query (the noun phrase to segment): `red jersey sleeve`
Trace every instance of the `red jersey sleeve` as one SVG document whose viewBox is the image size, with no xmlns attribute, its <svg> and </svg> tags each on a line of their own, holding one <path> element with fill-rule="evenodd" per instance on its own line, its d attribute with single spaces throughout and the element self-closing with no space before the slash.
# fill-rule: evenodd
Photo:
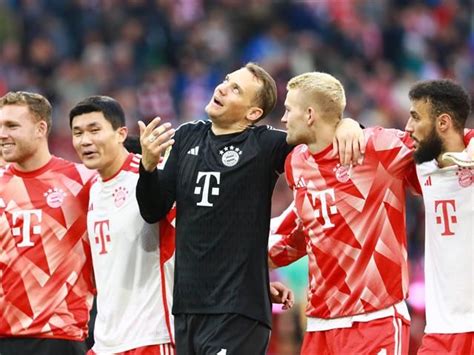
<svg viewBox="0 0 474 355">
<path fill-rule="evenodd" d="M 292 203 L 280 216 L 272 219 L 270 240 L 277 240 L 270 248 L 269 252 L 269 256 L 272 262 L 277 266 L 285 266 L 292 263 L 306 255 L 306 247 L 307 243 L 305 234 L 294 210 L 294 206 Z"/>
</svg>

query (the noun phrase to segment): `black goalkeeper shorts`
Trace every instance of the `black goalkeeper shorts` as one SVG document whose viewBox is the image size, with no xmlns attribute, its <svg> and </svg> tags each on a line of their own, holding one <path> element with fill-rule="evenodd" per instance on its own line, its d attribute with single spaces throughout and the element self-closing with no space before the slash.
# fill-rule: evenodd
<svg viewBox="0 0 474 355">
<path fill-rule="evenodd" d="M 250 354 L 255 355 L 265 354 L 269 343 L 270 333 L 270 329 L 265 325 L 260 322 L 238 314 L 181 314 L 175 315 L 175 335 L 177 355 L 246 355 Z"/>
</svg>

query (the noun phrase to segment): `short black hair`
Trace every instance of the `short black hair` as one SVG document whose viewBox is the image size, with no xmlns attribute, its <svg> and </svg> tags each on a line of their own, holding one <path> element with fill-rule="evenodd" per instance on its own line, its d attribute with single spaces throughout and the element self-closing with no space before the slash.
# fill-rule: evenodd
<svg viewBox="0 0 474 355">
<path fill-rule="evenodd" d="M 438 80 L 431 80 L 416 82 L 409 91 L 409 96 L 410 100 L 425 100 L 431 104 L 431 112 L 432 116 L 439 116 L 440 114 L 447 113 L 452 117 L 454 124 L 457 130 L 463 130 L 471 110 L 471 104 L 469 95 L 463 87 L 451 80 L 447 79 L 440 79 Z"/>
<path fill-rule="evenodd" d="M 70 126 L 72 128 L 72 120 L 77 116 L 93 112 L 102 112 L 106 120 L 110 122 L 114 130 L 119 128 L 125 126 L 125 115 L 123 110 L 120 104 L 114 99 L 107 96 L 97 95 L 88 97 L 81 101 L 72 108 L 69 114 Z"/>
</svg>

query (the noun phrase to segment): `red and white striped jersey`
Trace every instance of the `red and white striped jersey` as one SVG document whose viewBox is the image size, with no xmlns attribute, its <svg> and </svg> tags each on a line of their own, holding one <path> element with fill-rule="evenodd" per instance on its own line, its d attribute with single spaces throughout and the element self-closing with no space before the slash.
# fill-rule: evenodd
<svg viewBox="0 0 474 355">
<path fill-rule="evenodd" d="M 88 182 L 94 173 L 81 165 L 72 163 L 53 156 L 46 165 L 35 171 L 25 173 L 16 170 L 12 164 L 5 170 L 0 170 L 0 337 L 19 336 L 83 340 L 87 335 L 89 313 L 93 298 L 93 283 L 89 242 L 86 233 L 86 217 L 89 189 Z"/>
<path fill-rule="evenodd" d="M 285 236 L 270 248 L 269 256 L 277 266 L 284 266 L 307 254 L 309 263 L 309 278 L 307 316 L 328 319 L 368 313 L 384 309 L 407 298 L 408 276 L 405 223 L 405 190 L 408 185 L 419 191 L 414 162 L 412 158 L 411 140 L 406 133 L 394 129 L 371 128 L 363 130 L 367 141 L 364 164 L 354 167 L 341 166 L 332 146 L 313 156 L 306 145 L 297 146 L 287 158 L 285 167 L 287 182 L 293 191 L 295 207 L 293 213 L 283 218 L 280 227 L 274 232 Z"/>
<path fill-rule="evenodd" d="M 425 211 L 425 266 L 426 332 L 450 334 L 474 331 L 474 169 L 451 166 L 440 169 L 438 163 L 434 160 L 417 166 L 417 172 L 423 192 Z"/>
<path fill-rule="evenodd" d="M 140 215 L 135 193 L 140 159 L 140 155 L 130 154 L 116 176 L 104 181 L 98 176 L 92 184 L 87 221 L 97 290 L 97 307 L 98 311 L 94 331 L 95 343 L 93 349 L 96 353 L 116 353 L 150 345 L 173 342 L 173 320 L 170 313 L 171 308 L 174 267 L 175 233 L 174 228 L 175 212 L 173 208 L 165 219 L 156 224 L 147 224 Z"/>
</svg>

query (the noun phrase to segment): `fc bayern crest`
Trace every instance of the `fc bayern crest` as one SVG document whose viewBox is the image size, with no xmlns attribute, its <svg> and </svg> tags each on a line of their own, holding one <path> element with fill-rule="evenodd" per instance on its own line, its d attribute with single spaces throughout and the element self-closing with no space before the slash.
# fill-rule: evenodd
<svg viewBox="0 0 474 355">
<path fill-rule="evenodd" d="M 238 162 L 242 153 L 242 151 L 238 148 L 233 146 L 227 147 L 226 145 L 219 153 L 221 156 L 222 162 L 225 166 L 230 167 L 235 166 Z"/>
<path fill-rule="evenodd" d="M 457 173 L 459 185 L 462 187 L 469 187 L 474 181 L 474 171 L 469 168 L 462 168 L 460 167 Z"/>
<path fill-rule="evenodd" d="M 66 196 L 66 193 L 61 189 L 55 188 L 51 188 L 46 192 L 43 194 L 46 199 L 47 204 L 52 208 L 56 208 L 60 207 L 63 203 Z"/>
<path fill-rule="evenodd" d="M 125 187 L 119 186 L 121 187 L 116 188 L 113 194 L 114 200 L 114 202 L 117 208 L 121 207 L 125 202 L 129 193 L 127 189 Z"/>
<path fill-rule="evenodd" d="M 351 172 L 352 165 L 342 165 L 338 163 L 334 169 L 332 170 L 335 172 L 335 176 L 338 181 L 342 183 L 344 183 L 348 181 L 351 177 L 352 170 Z"/>
</svg>

